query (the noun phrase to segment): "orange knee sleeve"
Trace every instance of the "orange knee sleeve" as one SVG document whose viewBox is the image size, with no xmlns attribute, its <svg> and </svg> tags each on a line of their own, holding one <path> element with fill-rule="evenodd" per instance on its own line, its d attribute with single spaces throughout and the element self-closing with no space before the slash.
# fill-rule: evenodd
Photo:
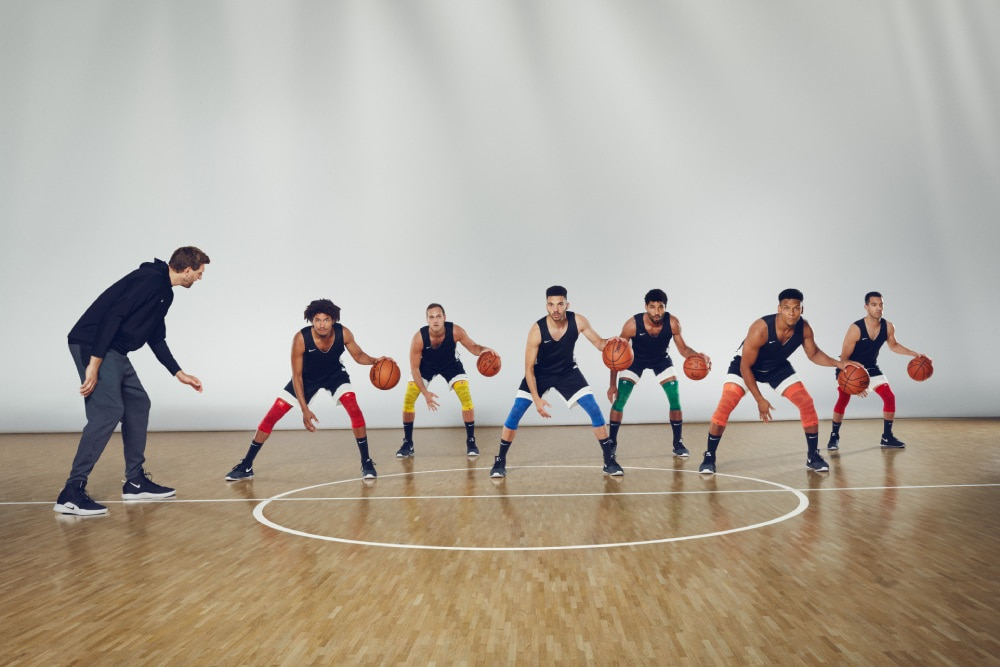
<svg viewBox="0 0 1000 667">
<path fill-rule="evenodd" d="M 734 383 L 728 382 L 724 384 L 723 393 L 716 410 L 712 416 L 711 421 L 712 423 L 722 427 L 726 426 L 730 415 L 744 396 L 745 392 L 740 386 Z"/>
<path fill-rule="evenodd" d="M 801 382 L 797 382 L 784 391 L 784 396 L 797 406 L 800 412 L 800 417 L 801 423 L 804 428 L 808 428 L 814 426 L 818 426 L 818 416 L 812 398 Z"/>
</svg>

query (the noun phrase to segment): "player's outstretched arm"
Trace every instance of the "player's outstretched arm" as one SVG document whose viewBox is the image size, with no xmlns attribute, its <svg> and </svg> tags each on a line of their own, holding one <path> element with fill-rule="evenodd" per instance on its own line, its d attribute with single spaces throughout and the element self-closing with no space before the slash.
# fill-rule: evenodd
<svg viewBox="0 0 1000 667">
<path fill-rule="evenodd" d="M 902 345 L 896 340 L 894 327 L 892 323 L 887 321 L 887 345 L 891 351 L 898 354 L 911 356 L 919 358 L 929 358 L 925 355 L 914 351 Z"/>
<path fill-rule="evenodd" d="M 610 339 L 603 339 L 591 326 L 588 319 L 579 313 L 576 313 L 576 320 L 578 332 L 594 345 L 599 351 L 603 351 Z"/>
<path fill-rule="evenodd" d="M 752 368 L 757 359 L 761 347 L 766 344 L 768 335 L 766 323 L 762 319 L 758 319 L 751 326 L 742 346 L 741 353 L 741 375 L 748 390 L 757 402 L 760 419 L 766 423 L 770 421 L 773 407 L 762 395 L 758 386 Z"/>
<path fill-rule="evenodd" d="M 803 320 L 803 342 L 802 346 L 809 360 L 817 365 L 842 369 L 848 365 L 863 368 L 863 365 L 853 361 L 847 360 L 838 360 L 828 355 L 819 348 L 815 341 L 814 333 L 811 327 L 807 322 Z"/>
<path fill-rule="evenodd" d="M 709 370 L 711 370 L 711 360 L 708 355 L 694 350 L 687 345 L 682 335 L 679 319 L 675 316 L 671 314 L 670 321 L 672 339 L 676 346 L 679 354 L 686 359 L 692 356 L 700 357 L 704 360 Z"/>
<path fill-rule="evenodd" d="M 301 332 L 297 332 L 294 337 L 291 355 L 292 377 L 293 390 L 298 401 L 303 415 L 303 426 L 312 433 L 316 430 L 315 422 L 319 420 L 309 408 L 305 397 L 303 377 L 303 363 L 305 352 L 305 341 Z"/>
<path fill-rule="evenodd" d="M 361 365 L 373 365 L 379 360 L 387 358 L 383 356 L 376 358 L 369 355 L 363 351 L 357 343 L 352 332 L 346 326 L 342 328 L 345 348 L 351 355 L 355 362 Z"/>
<path fill-rule="evenodd" d="M 496 352 L 490 348 L 481 345 L 472 340 L 465 330 L 457 324 L 453 324 L 453 336 L 456 342 L 461 343 L 472 355 L 479 356 L 487 351 Z"/>
</svg>

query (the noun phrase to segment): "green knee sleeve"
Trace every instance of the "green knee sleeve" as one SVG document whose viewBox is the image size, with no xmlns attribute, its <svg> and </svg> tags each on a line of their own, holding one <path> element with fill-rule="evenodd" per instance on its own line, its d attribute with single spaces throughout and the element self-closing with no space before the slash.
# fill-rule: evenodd
<svg viewBox="0 0 1000 667">
<path fill-rule="evenodd" d="M 617 388 L 618 392 L 617 399 L 611 408 L 615 411 L 622 412 L 634 387 L 634 383 L 623 379 L 619 379 Z"/>
<path fill-rule="evenodd" d="M 671 410 L 681 410 L 681 407 L 679 399 L 679 389 L 677 380 L 670 380 L 662 385 L 663 388 L 667 396 L 669 404 Z"/>
</svg>

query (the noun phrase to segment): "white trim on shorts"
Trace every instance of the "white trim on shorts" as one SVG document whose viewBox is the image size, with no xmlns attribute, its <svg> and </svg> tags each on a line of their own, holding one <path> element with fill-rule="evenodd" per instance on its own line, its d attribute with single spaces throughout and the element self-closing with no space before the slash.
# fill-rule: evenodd
<svg viewBox="0 0 1000 667">
<path fill-rule="evenodd" d="M 780 395 L 783 395 L 784 391 L 788 389 L 793 384 L 801 381 L 794 372 L 793 374 L 780 383 L 778 387 L 774 390 Z M 734 383 L 742 388 L 745 393 L 749 393 L 746 385 L 741 375 L 727 374 L 726 377 L 726 382 Z M 758 382 L 758 385 L 767 384 L 769 388 L 770 386 L 767 382 Z"/>
<path fill-rule="evenodd" d="M 344 383 L 337 387 L 336 392 L 331 392 L 336 404 L 341 405 L 340 399 L 344 394 L 354 391 L 350 383 Z M 279 398 L 288 402 L 294 407 L 298 405 L 298 399 L 295 395 L 283 390 L 279 395 Z M 320 393 L 319 392 L 327 389 L 321 387 L 313 397 L 313 398 Z"/>
<path fill-rule="evenodd" d="M 554 392 L 560 396 L 565 402 L 568 408 L 571 408 L 578 403 L 579 399 L 588 394 L 593 394 L 593 390 L 590 386 L 586 386 L 577 391 L 574 395 L 567 399 L 554 387 L 552 387 L 541 396 L 542 398 L 550 392 Z M 516 398 L 524 398 L 530 401 L 533 401 L 532 396 L 530 392 L 526 392 L 519 389 L 516 394 Z"/>
<path fill-rule="evenodd" d="M 671 379 L 676 379 L 677 375 L 675 367 L 672 364 L 663 371 L 655 376 L 655 380 L 660 384 Z M 630 381 L 636 385 L 639 381 L 640 377 L 630 370 L 626 369 L 619 372 L 619 379 L 624 379 Z M 642 371 L 649 370 L 650 369 L 646 368 Z"/>
</svg>

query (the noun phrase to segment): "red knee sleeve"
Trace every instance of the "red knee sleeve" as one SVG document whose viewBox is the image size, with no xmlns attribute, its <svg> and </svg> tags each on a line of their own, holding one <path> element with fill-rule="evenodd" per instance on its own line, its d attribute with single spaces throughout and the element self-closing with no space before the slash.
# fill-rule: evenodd
<svg viewBox="0 0 1000 667">
<path fill-rule="evenodd" d="M 344 393 L 340 398 L 340 402 L 347 412 L 351 420 L 352 428 L 360 428 L 365 427 L 365 420 L 356 400 L 356 395 L 352 392 Z"/>
<path fill-rule="evenodd" d="M 277 398 L 269 411 L 260 423 L 258 429 L 263 432 L 270 434 L 278 421 L 287 414 L 292 407 L 292 405 L 280 398 Z"/>
<path fill-rule="evenodd" d="M 896 408 L 895 403 L 895 396 L 888 384 L 882 384 L 875 389 L 875 392 L 883 399 L 884 405 L 884 412 L 894 413 Z"/>
<path fill-rule="evenodd" d="M 802 426 L 806 428 L 817 426 L 819 422 L 812 398 L 801 382 L 796 382 L 783 393 L 791 402 L 797 406 L 800 412 L 800 418 Z"/>
<path fill-rule="evenodd" d="M 847 406 L 850 400 L 851 396 L 843 391 L 839 386 L 838 389 L 838 399 L 834 407 L 833 413 L 844 414 Z"/>
</svg>

